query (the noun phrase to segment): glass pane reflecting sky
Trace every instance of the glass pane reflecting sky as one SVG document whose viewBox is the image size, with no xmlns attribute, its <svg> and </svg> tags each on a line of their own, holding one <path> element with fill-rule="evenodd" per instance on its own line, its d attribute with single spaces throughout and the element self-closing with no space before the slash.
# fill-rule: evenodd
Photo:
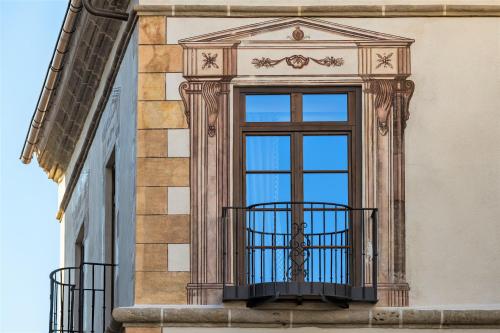
<svg viewBox="0 0 500 333">
<path fill-rule="evenodd" d="M 312 173 L 310 174 L 304 174 L 304 200 L 307 201 L 328 202 L 348 205 L 348 174 L 320 173 Z"/>
<path fill-rule="evenodd" d="M 245 117 L 247 122 L 286 122 L 290 121 L 290 95 L 286 94 L 279 95 L 278 93 L 273 95 L 246 95 L 246 115 Z"/>
<path fill-rule="evenodd" d="M 347 102 L 347 94 L 303 94 L 303 121 L 348 121 Z"/>
<path fill-rule="evenodd" d="M 317 136 L 308 135 L 303 137 L 303 156 L 304 170 L 348 170 L 347 136 L 343 135 Z"/>
<path fill-rule="evenodd" d="M 246 168 L 248 171 L 255 170 L 290 170 L 290 136 L 246 136 Z"/>
<path fill-rule="evenodd" d="M 291 185 L 290 174 L 246 174 L 246 206 L 258 203 L 284 201 L 291 201 Z"/>
</svg>

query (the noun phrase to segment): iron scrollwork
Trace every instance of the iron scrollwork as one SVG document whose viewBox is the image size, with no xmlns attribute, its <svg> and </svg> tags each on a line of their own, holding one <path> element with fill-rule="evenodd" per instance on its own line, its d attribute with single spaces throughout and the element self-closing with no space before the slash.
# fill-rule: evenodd
<svg viewBox="0 0 500 333">
<path fill-rule="evenodd" d="M 289 252 L 290 264 L 287 270 L 287 279 L 290 281 L 296 280 L 296 278 L 303 275 L 305 279 L 308 275 L 307 264 L 310 256 L 309 249 L 311 245 L 310 239 L 305 235 L 304 231 L 307 226 L 306 223 L 296 223 L 292 225 L 292 233 L 291 238 L 289 244 L 290 249 Z"/>
</svg>

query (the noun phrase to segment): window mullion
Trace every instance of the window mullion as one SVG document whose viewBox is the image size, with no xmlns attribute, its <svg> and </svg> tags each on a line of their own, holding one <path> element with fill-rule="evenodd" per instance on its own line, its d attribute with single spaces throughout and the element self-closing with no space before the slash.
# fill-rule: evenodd
<svg viewBox="0 0 500 333">
<path fill-rule="evenodd" d="M 293 92 L 291 95 L 291 122 L 294 123 L 300 123 L 302 120 L 302 94 L 300 93 Z"/>
</svg>

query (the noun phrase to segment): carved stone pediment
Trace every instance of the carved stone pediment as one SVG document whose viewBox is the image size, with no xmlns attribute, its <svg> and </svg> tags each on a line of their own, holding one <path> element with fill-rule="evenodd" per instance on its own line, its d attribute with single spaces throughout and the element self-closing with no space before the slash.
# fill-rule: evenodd
<svg viewBox="0 0 500 333">
<path fill-rule="evenodd" d="M 313 44 L 318 42 L 361 43 L 385 43 L 389 42 L 396 46 L 397 44 L 404 45 L 411 44 L 414 40 L 406 38 L 362 29 L 314 18 L 281 18 L 260 23 L 248 25 L 226 30 L 193 37 L 181 40 L 180 44 L 205 43 L 225 43 L 238 42 L 243 45 L 247 43 L 252 44 L 276 42 L 293 42 L 298 43 Z"/>
<path fill-rule="evenodd" d="M 409 47 L 414 41 L 408 38 L 357 28 L 313 18 L 281 18 L 268 21 L 192 37 L 178 41 L 185 49 L 184 58 L 185 62 L 184 76 L 189 79 L 219 77 L 224 80 L 237 75 L 317 75 L 360 76 L 366 79 L 375 78 L 406 77 L 410 75 L 410 58 Z"/>
</svg>

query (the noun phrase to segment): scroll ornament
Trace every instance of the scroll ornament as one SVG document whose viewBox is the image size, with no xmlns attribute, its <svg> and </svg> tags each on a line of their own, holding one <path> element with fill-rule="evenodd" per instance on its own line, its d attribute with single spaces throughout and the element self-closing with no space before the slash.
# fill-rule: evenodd
<svg viewBox="0 0 500 333">
<path fill-rule="evenodd" d="M 184 111 L 188 127 L 190 127 L 190 118 L 189 99 L 188 92 L 189 86 L 189 82 L 185 81 L 180 84 L 179 88 L 179 92 L 184 106 Z"/>
<path fill-rule="evenodd" d="M 410 116 L 409 108 L 409 104 L 414 91 L 415 85 L 413 81 L 409 80 L 405 80 L 402 84 L 401 90 L 403 101 L 403 108 L 404 108 L 402 113 L 403 121 L 403 128 L 406 128 L 406 124 Z"/>
<path fill-rule="evenodd" d="M 257 68 L 268 68 L 273 67 L 282 62 L 285 61 L 287 65 L 295 69 L 300 69 L 308 65 L 311 60 L 316 63 L 323 66 L 330 67 L 341 67 L 344 63 L 344 58 L 336 58 L 332 56 L 328 56 L 322 59 L 318 59 L 310 57 L 306 57 L 302 55 L 293 55 L 289 57 L 285 57 L 278 59 L 274 59 L 264 57 L 252 59 L 252 64 Z"/>
<path fill-rule="evenodd" d="M 207 113 L 208 123 L 208 135 L 211 137 L 215 136 L 216 132 L 216 124 L 218 116 L 219 108 L 219 98 L 222 88 L 222 84 L 217 81 L 207 81 L 203 82 L 201 91 L 203 99 L 205 103 L 205 108 Z"/>
</svg>

